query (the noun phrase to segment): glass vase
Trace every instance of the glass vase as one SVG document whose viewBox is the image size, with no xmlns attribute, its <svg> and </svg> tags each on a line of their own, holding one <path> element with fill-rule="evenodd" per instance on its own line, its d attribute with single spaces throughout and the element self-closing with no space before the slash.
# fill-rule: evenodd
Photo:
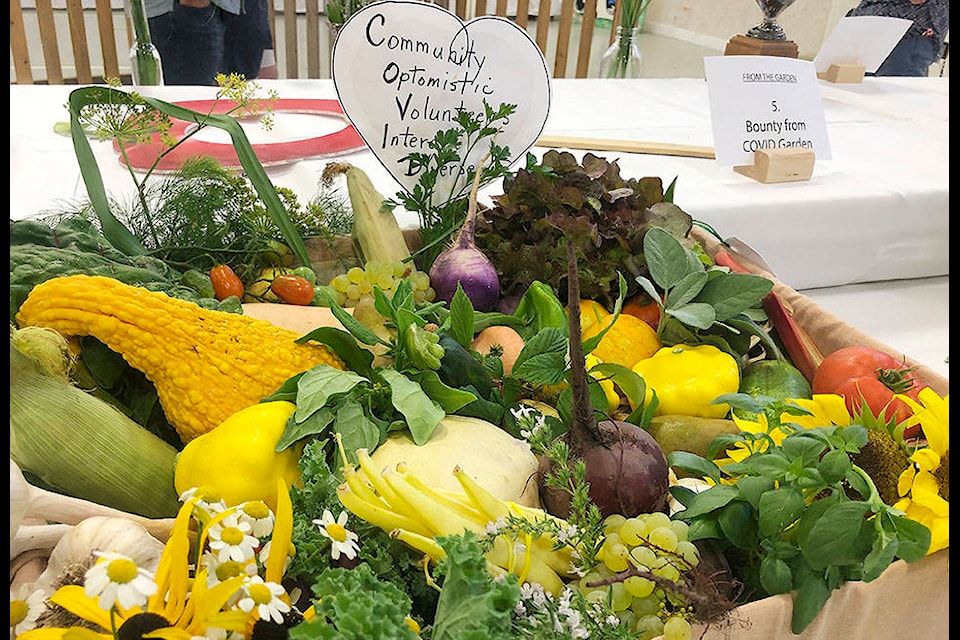
<svg viewBox="0 0 960 640">
<path fill-rule="evenodd" d="M 134 86 L 156 86 L 163 85 L 162 63 L 159 53 L 151 38 L 143 0 L 127 0 L 127 6 L 135 35 L 133 44 L 130 50 L 131 76 Z"/>
<path fill-rule="evenodd" d="M 611 45 L 604 53 L 600 62 L 600 78 L 612 78 L 625 79 L 641 77 L 643 65 L 642 55 L 639 49 L 638 42 L 640 28 L 619 26 L 617 30 L 617 36 Z"/>
</svg>

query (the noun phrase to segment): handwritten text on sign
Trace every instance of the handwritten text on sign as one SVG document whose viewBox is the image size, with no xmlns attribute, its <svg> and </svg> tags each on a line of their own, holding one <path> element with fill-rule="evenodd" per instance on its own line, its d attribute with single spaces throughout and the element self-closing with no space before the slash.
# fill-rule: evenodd
<svg viewBox="0 0 960 640">
<path fill-rule="evenodd" d="M 483 17 L 464 24 L 456 15 L 430 2 L 388 0 L 371 4 L 353 15 L 340 30 L 333 52 L 333 78 L 344 112 L 385 168 L 410 193 L 417 184 L 419 169 L 408 160 L 409 153 L 430 153 L 429 145 L 438 131 L 454 129 L 459 110 L 482 116 L 485 102 L 495 110 L 503 103 L 518 106 L 496 138 L 497 145 L 509 147 L 511 163 L 522 157 L 541 135 L 548 114 L 550 98 L 549 76 L 541 52 L 523 29 L 503 18 Z M 469 191 L 469 185 L 458 161 L 441 172 L 435 193 L 460 195 Z M 488 151 L 488 142 L 460 152 L 465 154 L 464 169 L 471 170 Z"/>
<path fill-rule="evenodd" d="M 722 166 L 753 163 L 754 151 L 782 148 L 801 148 L 813 150 L 818 160 L 829 160 L 831 156 L 817 78 L 811 62 L 776 56 L 738 56 L 705 57 L 705 67 L 717 164 Z"/>
</svg>

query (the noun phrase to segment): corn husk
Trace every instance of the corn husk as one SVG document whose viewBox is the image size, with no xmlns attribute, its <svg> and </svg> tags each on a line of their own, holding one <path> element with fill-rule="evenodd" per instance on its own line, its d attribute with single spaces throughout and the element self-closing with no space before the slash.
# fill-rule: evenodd
<svg viewBox="0 0 960 640">
<path fill-rule="evenodd" d="M 45 374 L 37 363 L 18 348 L 11 338 L 10 355 L 10 456 L 24 472 L 31 474 L 55 491 L 149 518 L 174 517 L 179 505 L 173 482 L 173 470 L 177 450 L 112 406 L 65 381 Z"/>
</svg>

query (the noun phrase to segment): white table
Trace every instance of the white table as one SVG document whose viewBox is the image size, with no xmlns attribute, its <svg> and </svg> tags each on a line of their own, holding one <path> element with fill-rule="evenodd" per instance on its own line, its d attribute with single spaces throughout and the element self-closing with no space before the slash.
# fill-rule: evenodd
<svg viewBox="0 0 960 640">
<path fill-rule="evenodd" d="M 780 279 L 880 341 L 915 358 L 947 376 L 949 260 L 948 225 L 949 78 L 867 78 L 859 85 L 819 83 L 834 159 L 817 162 L 811 181 L 763 185 L 707 159 L 597 151 L 597 155 L 618 160 L 622 176 L 661 176 L 665 185 L 677 176 L 675 202 L 696 219 L 713 226 L 724 238 L 738 237 L 758 252 Z M 706 86 L 702 79 L 554 80 L 553 97 L 545 134 L 631 140 L 713 146 Z M 73 87 L 11 85 L 11 219 L 25 218 L 86 196 L 69 138 L 53 132 L 55 122 L 68 120 L 64 105 Z M 251 124 L 244 126 L 252 142 L 289 140 L 331 132 L 343 126 L 333 118 L 278 112 L 274 129 L 268 133 Z M 267 169 L 274 183 L 291 189 L 305 202 L 317 193 L 320 174 L 328 159 L 317 158 Z M 259 83 L 284 98 L 329 98 L 337 96 L 331 80 L 279 80 Z M 110 194 L 132 193 L 132 181 L 107 143 L 93 143 Z M 368 150 L 343 158 L 366 171 L 385 196 L 395 195 L 400 187 Z M 169 101 L 213 97 L 215 89 L 202 87 L 145 88 L 143 92 Z M 402 211 L 397 214 L 403 227 L 417 227 L 417 215 Z M 227 142 L 226 134 L 212 128 L 199 134 L 206 139 Z M 483 189 L 482 200 L 503 190 L 496 182 Z M 546 149 L 532 149 L 539 157 Z"/>
</svg>

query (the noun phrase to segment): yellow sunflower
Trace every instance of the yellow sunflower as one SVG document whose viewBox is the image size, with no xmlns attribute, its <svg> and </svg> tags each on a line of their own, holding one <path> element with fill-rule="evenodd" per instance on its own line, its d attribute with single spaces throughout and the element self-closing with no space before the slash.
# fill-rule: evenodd
<svg viewBox="0 0 960 640">
<path fill-rule="evenodd" d="M 930 388 L 925 388 L 918 393 L 920 403 L 905 395 L 895 396 L 912 407 L 914 414 L 908 421 L 908 426 L 920 425 L 927 444 L 916 449 L 910 457 L 912 464 L 899 476 L 898 491 L 901 499 L 893 506 L 905 513 L 907 518 L 921 523 L 931 531 L 931 542 L 928 555 L 949 546 L 949 501 L 942 496 L 943 485 L 949 480 L 942 477 L 941 466 L 949 450 L 949 394 L 942 398 Z"/>
</svg>

